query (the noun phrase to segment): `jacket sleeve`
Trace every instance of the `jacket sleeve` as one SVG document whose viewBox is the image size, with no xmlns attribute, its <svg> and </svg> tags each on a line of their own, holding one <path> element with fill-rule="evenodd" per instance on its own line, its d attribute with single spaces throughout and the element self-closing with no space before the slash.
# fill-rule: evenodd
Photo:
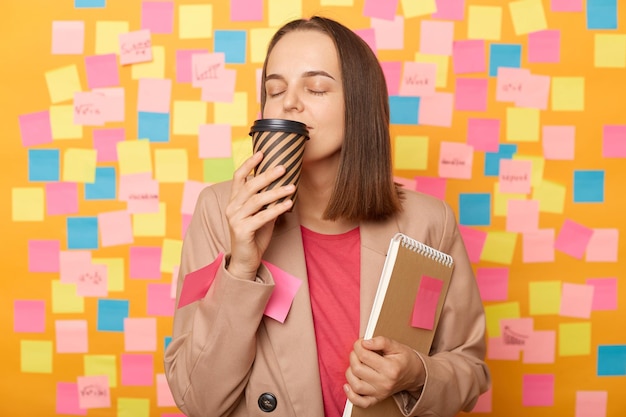
<svg viewBox="0 0 626 417">
<path fill-rule="evenodd" d="M 454 269 L 447 295 L 429 356 L 418 354 L 423 362 L 426 370 L 426 379 L 419 398 L 406 401 L 404 413 L 411 416 L 423 416 L 452 417 L 460 411 L 470 411 L 480 395 L 488 389 L 490 382 L 490 374 L 484 360 L 486 350 L 484 309 L 468 256 L 454 217 L 454 213 L 448 205 L 444 204 L 445 217 L 443 235 L 439 249 L 451 255 L 454 261 Z"/>
<path fill-rule="evenodd" d="M 183 246 L 177 291 L 177 307 L 186 275 L 214 261 L 222 251 L 225 255 L 206 296 L 200 300 L 176 309 L 174 317 L 172 340 L 165 353 L 164 361 L 166 377 L 177 406 L 189 417 L 208 415 L 221 416 L 230 414 L 242 400 L 256 352 L 256 334 L 266 306 L 274 286 L 272 278 L 267 269 L 261 265 L 256 281 L 246 281 L 235 278 L 226 271 L 225 266 L 229 259 L 228 231 L 219 198 L 212 188 L 207 188 L 201 193 L 183 242 Z"/>
</svg>

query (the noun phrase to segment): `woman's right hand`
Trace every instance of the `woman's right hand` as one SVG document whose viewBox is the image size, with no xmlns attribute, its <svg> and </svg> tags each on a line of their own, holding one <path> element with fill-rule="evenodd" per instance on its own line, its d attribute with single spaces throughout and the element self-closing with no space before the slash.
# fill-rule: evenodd
<svg viewBox="0 0 626 417">
<path fill-rule="evenodd" d="M 291 198 L 262 210 L 262 206 L 294 193 L 295 187 L 290 185 L 262 192 L 258 192 L 285 173 L 285 168 L 281 165 L 254 177 L 249 174 L 261 161 L 263 157 L 262 152 L 257 152 L 245 161 L 234 173 L 230 200 L 226 210 L 226 215 L 228 222 L 231 241 L 231 257 L 227 269 L 233 276 L 243 279 L 254 280 L 263 255 L 269 244 L 276 219 L 291 208 L 293 203 Z"/>
</svg>

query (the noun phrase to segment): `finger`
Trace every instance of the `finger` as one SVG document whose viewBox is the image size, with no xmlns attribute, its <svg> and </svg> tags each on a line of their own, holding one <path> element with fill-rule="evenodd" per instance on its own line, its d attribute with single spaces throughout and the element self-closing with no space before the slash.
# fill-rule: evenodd
<svg viewBox="0 0 626 417">
<path fill-rule="evenodd" d="M 233 188 L 238 187 L 246 183 L 247 178 L 250 174 L 253 169 L 260 163 L 263 158 L 262 152 L 255 152 L 252 156 L 245 160 L 239 168 L 234 172 L 233 177 Z"/>
</svg>

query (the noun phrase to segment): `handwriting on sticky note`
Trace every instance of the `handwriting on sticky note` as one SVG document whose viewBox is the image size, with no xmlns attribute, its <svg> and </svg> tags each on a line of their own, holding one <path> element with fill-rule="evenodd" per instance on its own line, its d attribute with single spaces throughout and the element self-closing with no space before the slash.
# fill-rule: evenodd
<svg viewBox="0 0 626 417">
<path fill-rule="evenodd" d="M 530 161 L 523 160 L 501 159 L 499 173 L 500 191 L 504 193 L 513 193 L 528 194 L 531 190 L 531 176 L 532 162 Z"/>
<path fill-rule="evenodd" d="M 499 67 L 497 72 L 496 93 L 496 100 L 504 102 L 516 102 L 523 93 L 531 75 L 528 69 L 519 68 Z"/>
<path fill-rule="evenodd" d="M 434 94 L 436 85 L 437 67 L 436 63 L 414 62 L 405 62 L 401 82 L 399 93 L 404 96 L 426 96 Z"/>
<path fill-rule="evenodd" d="M 74 94 L 74 124 L 81 125 L 100 126 L 104 124 L 105 120 L 105 110 L 106 102 L 105 97 L 101 94 L 90 92 L 78 92 Z"/>
<path fill-rule="evenodd" d="M 434 328 L 438 303 L 443 286 L 443 281 L 439 279 L 433 278 L 425 275 L 421 278 L 412 313 L 411 325 L 414 327 L 430 330 Z"/>
<path fill-rule="evenodd" d="M 108 380 L 108 376 L 103 375 L 101 376 L 88 376 L 78 377 L 77 381 L 79 401 L 79 407 L 83 409 L 94 408 L 103 408 L 110 407 L 111 403 L 110 398 L 110 390 Z"/>
<path fill-rule="evenodd" d="M 144 62 L 148 62 L 152 61 L 152 56 L 151 33 L 147 28 L 142 30 L 121 34 L 119 35 L 120 43 L 120 64 L 123 65 Z"/>
<path fill-rule="evenodd" d="M 102 264 L 88 264 L 90 265 L 85 265 L 78 275 L 76 285 L 78 295 L 83 296 L 105 297 L 108 295 L 107 274 L 107 266 Z"/>
<path fill-rule="evenodd" d="M 202 87 L 203 83 L 210 80 L 219 78 L 222 72 L 225 68 L 225 54 L 220 52 L 216 53 L 208 53 L 192 54 L 192 87 Z"/>
</svg>

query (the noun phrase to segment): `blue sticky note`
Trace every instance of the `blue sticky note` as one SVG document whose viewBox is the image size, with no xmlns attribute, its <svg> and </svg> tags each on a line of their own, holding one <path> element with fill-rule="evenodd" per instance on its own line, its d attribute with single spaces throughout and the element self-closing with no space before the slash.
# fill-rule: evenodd
<svg viewBox="0 0 626 417">
<path fill-rule="evenodd" d="M 55 181 L 59 181 L 60 175 L 60 151 L 57 149 L 30 149 L 28 152 L 28 177 L 29 181 L 47 181 L 51 182 Z"/>
<path fill-rule="evenodd" d="M 486 226 L 490 225 L 491 211 L 491 193 L 461 193 L 459 196 L 459 209 L 460 213 L 459 218 L 460 225 L 473 226 Z"/>
<path fill-rule="evenodd" d="M 617 14 L 617 0 L 587 0 L 586 11 L 587 29 L 618 29 Z"/>
<path fill-rule="evenodd" d="M 487 176 L 499 176 L 500 159 L 512 159 L 513 155 L 517 152 L 517 144 L 500 144 L 498 152 L 485 152 L 484 175 Z"/>
<path fill-rule="evenodd" d="M 404 124 L 409 125 L 418 125 L 418 117 L 420 101 L 420 97 L 404 96 L 389 96 L 390 116 L 390 123 L 400 125 Z"/>
<path fill-rule="evenodd" d="M 214 30 L 214 52 L 223 52 L 225 55 L 225 62 L 228 63 L 242 64 L 246 62 L 246 31 L 236 30 Z"/>
<path fill-rule="evenodd" d="M 124 319 L 129 317 L 129 300 L 99 299 L 97 307 L 97 331 L 103 331 L 124 332 Z"/>
<path fill-rule="evenodd" d="M 151 142 L 169 142 L 170 132 L 170 117 L 169 113 L 138 112 L 138 137 L 141 139 L 147 139 Z"/>
<path fill-rule="evenodd" d="M 95 179 L 95 183 L 85 183 L 84 190 L 85 200 L 116 200 L 116 171 L 115 167 L 96 167 Z"/>
<path fill-rule="evenodd" d="M 74 2 L 75 8 L 102 8 L 106 7 L 106 0 L 75 0 Z"/>
<path fill-rule="evenodd" d="M 172 340 L 172 337 L 170 336 L 166 336 L 164 339 L 164 349 L 165 351 L 171 342 Z"/>
<path fill-rule="evenodd" d="M 67 245 L 68 249 L 98 249 L 98 222 L 97 217 L 67 217 Z"/>
<path fill-rule="evenodd" d="M 597 372 L 597 376 L 626 376 L 626 345 L 598 345 Z"/>
<path fill-rule="evenodd" d="M 574 202 L 578 203 L 583 202 L 604 202 L 604 189 L 605 171 L 601 170 L 574 170 Z"/>
<path fill-rule="evenodd" d="M 520 68 L 521 64 L 521 55 L 522 49 L 520 44 L 490 44 L 490 52 L 489 75 L 493 77 L 497 75 L 498 68 L 501 67 Z"/>
</svg>

